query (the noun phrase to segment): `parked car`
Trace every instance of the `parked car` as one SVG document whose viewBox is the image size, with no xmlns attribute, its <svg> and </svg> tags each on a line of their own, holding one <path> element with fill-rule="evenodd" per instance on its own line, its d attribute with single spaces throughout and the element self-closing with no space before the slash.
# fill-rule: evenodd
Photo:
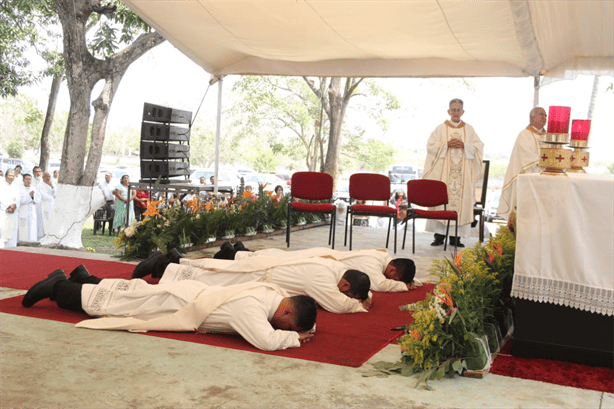
<svg viewBox="0 0 614 409">
<path fill-rule="evenodd" d="M 234 192 L 237 188 L 240 182 L 238 176 L 233 172 L 226 170 L 218 170 L 218 188 L 225 188 L 230 189 Z M 192 172 L 190 176 L 190 183 L 194 185 L 200 185 L 200 178 L 204 176 L 207 185 L 211 185 L 210 179 L 216 172 L 212 169 L 197 169 Z"/>
<path fill-rule="evenodd" d="M 500 197 L 500 190 L 495 192 L 491 192 L 487 193 L 487 198 L 485 210 L 486 212 L 486 221 L 491 222 L 495 219 L 501 219 L 501 217 L 496 214 L 499 205 Z"/>
</svg>

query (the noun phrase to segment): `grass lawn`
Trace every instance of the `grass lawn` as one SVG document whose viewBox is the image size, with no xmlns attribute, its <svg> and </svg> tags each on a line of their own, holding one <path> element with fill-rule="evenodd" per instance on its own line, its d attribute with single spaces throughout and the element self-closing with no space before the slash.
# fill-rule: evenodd
<svg viewBox="0 0 614 409">
<path fill-rule="evenodd" d="M 109 235 L 109 232 L 105 225 L 105 234 L 103 235 L 101 230 L 97 230 L 97 234 L 93 234 L 93 228 L 94 222 L 91 216 L 84 225 L 82 233 L 82 243 L 85 248 L 92 248 L 97 253 L 120 255 L 122 250 L 117 248 L 114 242 L 116 235 Z"/>
</svg>

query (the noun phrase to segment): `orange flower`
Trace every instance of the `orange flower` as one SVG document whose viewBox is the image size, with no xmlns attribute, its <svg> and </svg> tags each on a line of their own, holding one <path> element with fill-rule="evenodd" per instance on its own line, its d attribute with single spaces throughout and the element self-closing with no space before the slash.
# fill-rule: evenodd
<svg viewBox="0 0 614 409">
<path fill-rule="evenodd" d="M 411 336 L 419 340 L 423 339 L 422 338 L 418 331 L 415 329 L 413 329 L 411 333 Z"/>
<path fill-rule="evenodd" d="M 462 258 L 463 252 L 464 251 L 462 251 L 458 253 L 456 257 L 455 255 L 454 262 L 457 267 L 460 271 Z"/>
<path fill-rule="evenodd" d="M 194 198 L 194 199 L 187 202 L 187 205 L 188 209 L 193 209 L 192 212 L 196 212 L 196 211 L 198 207 L 198 202 L 197 198 Z"/>
<path fill-rule="evenodd" d="M 161 203 L 164 200 L 160 200 L 158 201 L 154 201 L 150 202 L 147 209 L 143 214 L 143 215 L 152 217 L 159 214 L 157 210 L 157 205 Z"/>
<path fill-rule="evenodd" d="M 499 255 L 502 255 L 503 253 L 502 246 L 499 244 L 493 244 L 492 247 Z"/>
<path fill-rule="evenodd" d="M 252 197 L 253 193 L 249 191 L 244 191 L 243 194 L 243 198 L 246 199 Z"/>
<path fill-rule="evenodd" d="M 489 251 L 487 251 L 487 255 L 486 260 L 489 264 L 492 264 L 494 261 L 495 257 L 493 253 Z"/>
<path fill-rule="evenodd" d="M 213 206 L 211 202 L 207 202 L 206 206 L 205 204 L 205 208 L 208 212 L 209 211 L 211 210 Z"/>
</svg>

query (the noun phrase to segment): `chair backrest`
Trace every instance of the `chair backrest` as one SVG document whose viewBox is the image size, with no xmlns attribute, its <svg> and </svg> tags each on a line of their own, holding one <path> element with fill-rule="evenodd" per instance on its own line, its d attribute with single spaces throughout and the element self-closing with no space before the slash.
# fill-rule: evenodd
<svg viewBox="0 0 614 409">
<path fill-rule="evenodd" d="M 489 172 L 489 168 L 490 160 L 483 160 L 483 176 L 482 183 L 477 185 L 476 190 L 476 204 L 484 207 L 486 202 L 486 197 L 488 184 Z"/>
<path fill-rule="evenodd" d="M 293 197 L 307 200 L 321 200 L 332 199 L 333 195 L 333 179 L 331 175 L 319 172 L 297 172 L 292 175 L 291 194 Z"/>
<path fill-rule="evenodd" d="M 368 173 L 358 173 L 350 176 L 349 185 L 349 194 L 351 199 L 364 200 L 389 201 L 391 194 L 391 186 L 390 179 L 384 175 Z"/>
<path fill-rule="evenodd" d="M 447 185 L 443 182 L 434 180 L 421 179 L 407 181 L 407 196 L 408 204 L 414 204 L 423 207 L 433 207 L 443 205 L 448 203 Z"/>
</svg>

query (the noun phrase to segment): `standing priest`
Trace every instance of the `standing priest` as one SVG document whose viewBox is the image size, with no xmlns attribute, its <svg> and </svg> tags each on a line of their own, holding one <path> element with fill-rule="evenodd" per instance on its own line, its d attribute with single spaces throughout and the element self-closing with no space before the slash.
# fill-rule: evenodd
<svg viewBox="0 0 614 409">
<path fill-rule="evenodd" d="M 451 118 L 436 128 L 428 139 L 427 146 L 427 156 L 424 169 L 424 179 L 443 181 L 447 185 L 448 195 L 448 201 L 447 210 L 458 212 L 458 237 L 450 236 L 450 244 L 460 247 L 465 247 L 460 242 L 460 237 L 468 235 L 471 222 L 474 218 L 473 213 L 476 186 L 482 174 L 483 143 L 475 132 L 474 128 L 460 119 L 464 112 L 462 99 L 452 99 L 449 104 L 448 114 Z M 440 221 L 428 220 L 426 224 L 426 231 L 435 232 L 434 242 L 430 245 L 437 246 L 444 244 L 446 226 Z"/>
<path fill-rule="evenodd" d="M 32 176 L 29 174 L 23 174 L 23 185 L 20 186 L 20 195 L 21 195 L 19 211 L 18 210 L 19 217 L 18 238 L 20 242 L 38 242 L 37 208 L 37 206 L 41 201 L 38 189 L 32 185 Z"/>
<path fill-rule="evenodd" d="M 497 214 L 507 220 L 511 212 L 515 210 L 517 202 L 516 189 L 516 183 L 519 174 L 528 173 L 536 173 L 540 170 L 539 165 L 540 143 L 544 142 L 544 137 L 546 133 L 544 127 L 546 123 L 547 117 L 546 111 L 540 107 L 535 107 L 530 112 L 530 124 L 523 130 L 519 134 L 514 145 L 510 158 L 505 177 Z"/>
</svg>

